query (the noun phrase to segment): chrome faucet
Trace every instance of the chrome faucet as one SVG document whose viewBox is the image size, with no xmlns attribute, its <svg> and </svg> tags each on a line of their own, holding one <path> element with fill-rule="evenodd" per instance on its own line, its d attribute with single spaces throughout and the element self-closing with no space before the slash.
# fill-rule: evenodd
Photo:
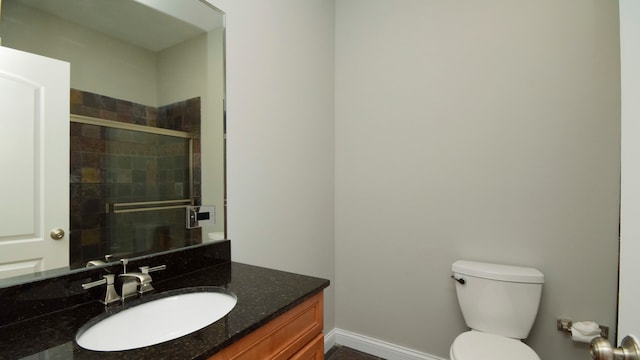
<svg viewBox="0 0 640 360">
<path fill-rule="evenodd" d="M 151 284 L 152 280 L 150 272 L 162 270 L 166 269 L 166 265 L 162 265 L 154 267 L 144 266 L 139 268 L 141 272 L 126 272 L 126 266 L 128 262 L 126 259 L 122 259 L 122 264 L 123 262 L 125 272 L 118 276 L 123 279 L 121 296 L 123 301 L 127 298 L 138 294 L 142 294 L 154 290 L 153 286 Z"/>
<path fill-rule="evenodd" d="M 110 263 L 113 256 L 114 255 L 109 254 L 105 255 L 105 260 L 92 260 L 87 262 L 86 267 L 89 268 L 89 267 L 105 265 L 106 265 L 109 261 Z"/>
<path fill-rule="evenodd" d="M 103 304 L 108 305 L 119 301 L 121 298 L 117 293 L 114 286 L 115 275 L 111 274 L 103 275 L 103 279 L 88 283 L 82 284 L 82 288 L 86 290 L 90 288 L 101 285 L 106 284 L 106 291 L 104 300 L 100 300 Z"/>
</svg>

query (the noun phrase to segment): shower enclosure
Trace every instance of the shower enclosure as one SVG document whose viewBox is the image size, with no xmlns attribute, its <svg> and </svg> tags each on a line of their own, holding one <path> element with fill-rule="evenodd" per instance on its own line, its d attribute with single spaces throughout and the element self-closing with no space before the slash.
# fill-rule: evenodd
<svg viewBox="0 0 640 360">
<path fill-rule="evenodd" d="M 70 181 L 71 227 L 71 268 L 85 265 L 87 261 L 101 258 L 106 254 L 117 258 L 119 254 L 146 254 L 201 243 L 202 237 L 200 229 L 188 229 L 185 223 L 185 206 L 200 205 L 200 99 L 196 98 L 157 108 L 149 107 L 99 95 L 75 90 L 76 105 L 72 104 L 71 131 L 71 177 Z"/>
</svg>

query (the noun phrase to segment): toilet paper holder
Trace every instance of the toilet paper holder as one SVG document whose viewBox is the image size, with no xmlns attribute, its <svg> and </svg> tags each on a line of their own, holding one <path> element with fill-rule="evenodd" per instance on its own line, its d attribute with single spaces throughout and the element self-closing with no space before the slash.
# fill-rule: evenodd
<svg viewBox="0 0 640 360">
<path fill-rule="evenodd" d="M 557 330 L 560 331 L 571 333 L 572 327 L 572 320 L 564 319 L 557 319 Z M 608 339 L 609 333 L 609 326 L 600 325 L 599 326 L 601 330 L 601 334 L 600 336 L 606 339 Z"/>
</svg>

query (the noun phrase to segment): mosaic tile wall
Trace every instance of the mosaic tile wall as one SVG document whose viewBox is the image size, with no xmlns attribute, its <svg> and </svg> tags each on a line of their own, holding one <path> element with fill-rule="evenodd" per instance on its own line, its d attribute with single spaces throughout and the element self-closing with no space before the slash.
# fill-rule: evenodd
<svg viewBox="0 0 640 360">
<path fill-rule="evenodd" d="M 123 213 L 112 213 L 114 203 L 184 199 L 189 198 L 189 140 L 173 137 L 71 122 L 70 224 L 70 260 L 72 268 L 83 267 L 88 260 L 101 259 L 106 253 L 115 255 L 134 253 L 141 254 L 201 243 L 201 229 L 186 230 L 185 225 L 185 209 L 176 209 Z M 197 205 L 201 194 L 200 135 L 200 99 L 196 98 L 156 108 L 79 90 L 71 89 L 71 114 L 193 133 L 193 197 Z"/>
</svg>

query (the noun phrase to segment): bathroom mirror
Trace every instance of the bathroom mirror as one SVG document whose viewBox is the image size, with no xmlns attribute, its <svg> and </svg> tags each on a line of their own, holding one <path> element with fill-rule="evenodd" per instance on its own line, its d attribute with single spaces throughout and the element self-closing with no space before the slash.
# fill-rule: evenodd
<svg viewBox="0 0 640 360">
<path fill-rule="evenodd" d="M 224 14 L 203 0 L 1 0 L 0 35 L 3 46 L 69 62 L 71 71 L 70 195 L 69 268 L 50 270 L 49 274 L 59 274 L 85 267 L 89 261 L 107 261 L 139 256 L 226 239 L 224 112 Z"/>
</svg>

